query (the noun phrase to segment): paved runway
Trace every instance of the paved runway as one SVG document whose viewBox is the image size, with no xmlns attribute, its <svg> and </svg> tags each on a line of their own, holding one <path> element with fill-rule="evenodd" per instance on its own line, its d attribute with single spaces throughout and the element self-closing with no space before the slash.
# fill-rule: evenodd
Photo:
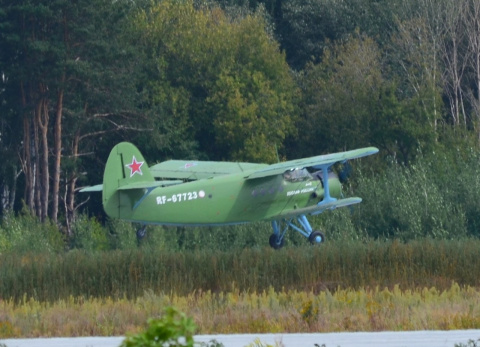
<svg viewBox="0 0 480 347">
<path fill-rule="evenodd" d="M 224 344 L 225 347 L 245 347 L 259 338 L 263 344 L 275 345 L 289 347 L 312 347 L 316 345 L 330 347 L 455 347 L 455 345 L 473 347 L 475 344 L 468 344 L 471 340 L 476 342 L 476 346 L 480 346 L 480 330 L 456 330 L 452 331 L 424 331 L 402 332 L 384 332 L 330 333 L 306 334 L 252 334 L 230 335 L 199 335 L 195 337 L 195 342 L 208 342 L 213 339 Z M 2 343 L 8 347 L 88 347 L 119 347 L 124 337 L 82 337 L 80 338 L 49 338 L 27 339 L 6 339 L 0 340 L 0 347 Z"/>
</svg>

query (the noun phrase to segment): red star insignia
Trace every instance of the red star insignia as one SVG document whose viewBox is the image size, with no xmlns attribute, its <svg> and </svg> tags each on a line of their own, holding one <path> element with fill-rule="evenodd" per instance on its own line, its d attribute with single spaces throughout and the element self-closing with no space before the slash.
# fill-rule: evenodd
<svg viewBox="0 0 480 347">
<path fill-rule="evenodd" d="M 137 173 L 141 175 L 143 175 L 142 171 L 141 170 L 141 166 L 145 163 L 143 162 L 138 162 L 135 157 L 134 155 L 130 164 L 124 165 L 127 167 L 131 170 L 130 177 Z"/>
<path fill-rule="evenodd" d="M 196 163 L 186 163 L 184 167 L 186 169 L 193 167 L 197 165 Z"/>
</svg>

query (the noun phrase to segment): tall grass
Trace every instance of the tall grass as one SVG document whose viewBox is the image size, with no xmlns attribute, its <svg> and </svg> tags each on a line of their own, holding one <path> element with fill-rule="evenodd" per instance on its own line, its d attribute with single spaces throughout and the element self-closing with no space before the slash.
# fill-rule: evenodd
<svg viewBox="0 0 480 347">
<path fill-rule="evenodd" d="M 241 291 L 260 292 L 269 288 L 322 291 L 326 289 L 335 290 L 339 288 L 390 287 L 397 285 L 403 289 L 435 286 L 440 290 L 449 287 L 453 281 L 462 285 L 480 286 L 480 259 L 479 255 L 480 241 L 475 238 L 460 241 L 424 240 L 407 243 L 394 242 L 330 242 L 321 247 L 291 247 L 276 251 L 269 248 L 256 248 L 224 252 L 218 251 L 158 252 L 152 249 L 100 252 L 71 251 L 64 254 L 0 254 L 0 298 L 18 301 L 26 295 L 40 301 L 51 301 L 71 297 L 98 297 L 135 298 L 150 290 L 156 293 L 176 293 L 183 296 L 198 290 L 218 292 L 227 291 L 235 288 Z"/>
<path fill-rule="evenodd" d="M 119 335 L 138 332 L 144 329 L 148 318 L 159 317 L 167 306 L 174 306 L 194 319 L 200 334 L 229 333 L 266 333 L 356 331 L 409 330 L 480 329 L 480 291 L 471 287 L 462 287 L 455 283 L 443 291 L 433 287 L 410 290 L 401 290 L 398 285 L 391 288 L 343 289 L 322 292 L 287 290 L 276 291 L 271 287 L 261 292 L 243 291 L 234 288 L 227 292 L 196 291 L 186 295 L 154 293 L 148 290 L 135 299 L 127 299 L 70 297 L 52 302 L 41 302 L 25 296 L 18 302 L 11 300 L 0 300 L 0 338 L 9 337 Z"/>
</svg>

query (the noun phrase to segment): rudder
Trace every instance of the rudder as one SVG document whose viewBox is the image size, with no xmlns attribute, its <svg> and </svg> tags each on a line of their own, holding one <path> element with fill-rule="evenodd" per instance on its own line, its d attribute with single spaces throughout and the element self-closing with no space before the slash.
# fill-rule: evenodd
<svg viewBox="0 0 480 347">
<path fill-rule="evenodd" d="M 134 204 L 143 194 L 142 190 L 119 191 L 119 188 L 133 183 L 142 182 L 150 182 L 155 180 L 151 173 L 143 156 L 136 146 L 127 142 L 123 142 L 118 144 L 112 149 L 108 158 L 104 172 L 102 198 L 104 210 L 110 217 L 117 218 L 121 217 L 127 219 L 132 210 Z"/>
</svg>

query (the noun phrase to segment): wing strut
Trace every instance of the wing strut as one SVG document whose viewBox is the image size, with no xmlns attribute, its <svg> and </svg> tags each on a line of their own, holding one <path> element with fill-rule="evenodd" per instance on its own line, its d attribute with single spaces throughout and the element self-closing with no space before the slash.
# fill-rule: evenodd
<svg viewBox="0 0 480 347">
<path fill-rule="evenodd" d="M 324 193 L 324 197 L 322 201 L 317 204 L 319 206 L 333 202 L 337 200 L 338 199 L 334 198 L 330 195 L 329 182 L 329 168 L 333 165 L 331 164 L 327 165 L 322 165 L 318 167 L 322 170 L 323 179 Z"/>
</svg>

